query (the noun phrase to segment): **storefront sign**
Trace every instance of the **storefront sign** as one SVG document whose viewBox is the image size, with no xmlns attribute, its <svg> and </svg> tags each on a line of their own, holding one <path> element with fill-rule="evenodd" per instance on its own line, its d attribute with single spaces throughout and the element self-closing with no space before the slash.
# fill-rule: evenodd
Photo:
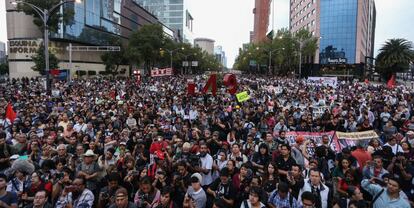
<svg viewBox="0 0 414 208">
<path fill-rule="evenodd" d="M 32 56 L 36 54 L 38 49 L 42 46 L 42 39 L 27 39 L 25 40 L 12 40 L 8 42 L 8 46 L 9 56 L 10 59 L 31 59 L 31 55 Z"/>
<path fill-rule="evenodd" d="M 327 60 L 328 64 L 345 64 L 347 63 L 347 59 L 345 58 L 328 58 Z"/>
</svg>

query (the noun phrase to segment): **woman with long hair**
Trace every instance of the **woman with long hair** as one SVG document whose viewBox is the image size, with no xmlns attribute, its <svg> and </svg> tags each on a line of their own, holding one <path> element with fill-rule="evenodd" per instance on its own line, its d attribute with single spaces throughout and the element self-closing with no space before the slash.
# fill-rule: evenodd
<svg viewBox="0 0 414 208">
<path fill-rule="evenodd" d="M 374 138 L 370 140 L 368 144 L 367 151 L 371 154 L 375 153 L 374 152 L 382 150 L 382 148 L 381 144 L 379 140 L 375 138 Z"/>
<path fill-rule="evenodd" d="M 269 195 L 274 189 L 275 191 L 278 181 L 279 183 L 279 178 L 278 171 L 276 163 L 272 162 L 270 163 L 269 163 L 265 166 L 265 170 L 264 174 L 262 178 L 263 184 L 263 188 Z"/>
<path fill-rule="evenodd" d="M 345 178 L 345 173 L 349 170 L 351 169 L 351 162 L 346 158 L 342 158 L 338 165 L 334 170 L 332 173 L 332 176 L 335 177 L 342 179 Z"/>
</svg>

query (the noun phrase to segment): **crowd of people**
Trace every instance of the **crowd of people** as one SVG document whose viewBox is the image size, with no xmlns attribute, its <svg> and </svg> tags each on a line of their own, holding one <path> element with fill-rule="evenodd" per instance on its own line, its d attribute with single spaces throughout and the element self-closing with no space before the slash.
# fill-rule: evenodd
<svg viewBox="0 0 414 208">
<path fill-rule="evenodd" d="M 229 94 L 224 86 L 219 86 L 217 95 L 205 94 L 187 95 L 187 77 L 175 77 L 148 79 L 138 82 L 134 79 L 97 78 L 67 82 L 54 82 L 52 93 L 46 93 L 42 80 L 28 78 L 8 80 L 0 86 L 0 207 L 73 208 L 107 207 L 114 208 L 231 208 L 312 208 L 339 208 L 390 207 L 407 208 L 413 206 L 414 196 L 414 107 L 414 93 L 403 86 L 392 88 L 367 83 L 340 81 L 333 87 L 303 80 L 285 78 L 255 77 L 242 75 L 238 77 L 238 92 L 247 91 L 251 99 L 238 103 L 236 96 Z M 353 145 L 343 146 L 339 152 L 332 148 L 331 141 L 323 132 L 361 132 L 373 129 L 378 136 L 367 143 L 357 142 Z M 293 142 L 285 137 L 289 132 L 318 132 L 323 136 L 319 143 L 298 134 Z M 191 77 L 196 83 L 196 90 L 200 92 L 208 77 Z M 16 114 L 15 119 L 7 115 L 11 107 Z M 322 113 L 314 113 L 315 108 L 324 107 Z"/>
</svg>

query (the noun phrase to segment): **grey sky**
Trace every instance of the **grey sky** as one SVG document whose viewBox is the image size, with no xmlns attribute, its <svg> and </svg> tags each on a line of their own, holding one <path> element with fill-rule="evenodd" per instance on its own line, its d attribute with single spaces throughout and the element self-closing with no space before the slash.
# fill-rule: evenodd
<svg viewBox="0 0 414 208">
<path fill-rule="evenodd" d="M 189 0 L 191 5 L 191 12 L 194 18 L 194 37 L 203 37 L 215 39 L 217 45 L 222 45 L 228 57 L 228 66 L 231 67 L 240 47 L 249 41 L 249 33 L 253 28 L 253 14 L 254 0 Z M 405 38 L 414 42 L 414 28 L 413 26 L 414 14 L 411 9 L 414 8 L 414 0 L 376 0 L 377 10 L 377 18 L 375 48 L 376 52 L 386 40 L 392 38 Z M 288 22 L 289 0 L 276 0 L 276 9 L 275 28 L 288 27 Z M 7 42 L 5 6 L 4 0 L 0 0 L 0 41 Z"/>
</svg>

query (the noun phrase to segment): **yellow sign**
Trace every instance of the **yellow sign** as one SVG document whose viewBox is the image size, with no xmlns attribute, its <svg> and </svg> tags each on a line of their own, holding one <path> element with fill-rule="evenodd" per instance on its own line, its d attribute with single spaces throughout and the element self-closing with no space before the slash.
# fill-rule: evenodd
<svg viewBox="0 0 414 208">
<path fill-rule="evenodd" d="M 237 94 L 236 95 L 238 102 L 243 102 L 249 100 L 250 98 L 249 93 L 248 95 L 247 91 L 242 92 Z"/>
</svg>

